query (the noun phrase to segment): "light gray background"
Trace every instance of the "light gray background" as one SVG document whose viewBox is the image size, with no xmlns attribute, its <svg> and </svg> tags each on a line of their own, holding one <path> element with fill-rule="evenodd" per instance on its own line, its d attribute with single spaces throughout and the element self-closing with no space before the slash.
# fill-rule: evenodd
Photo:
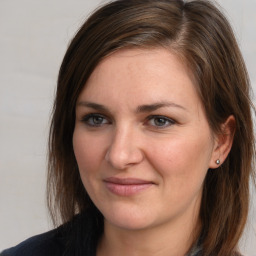
<svg viewBox="0 0 256 256">
<path fill-rule="evenodd" d="M 0 0 L 0 250 L 14 245 L 30 236 L 46 231 L 51 228 L 45 205 L 46 161 L 46 153 L 49 119 L 55 88 L 58 69 L 69 41 L 87 16 L 102 1 L 96 0 Z M 255 70 L 256 60 L 256 0 L 219 0 L 233 26 L 246 61 L 254 90 L 256 92 L 256 74 Z M 256 256 L 256 229 L 255 206 L 251 208 L 249 223 L 241 243 L 242 252 L 248 256 Z M 254 205 L 256 196 L 254 191 Z"/>
</svg>

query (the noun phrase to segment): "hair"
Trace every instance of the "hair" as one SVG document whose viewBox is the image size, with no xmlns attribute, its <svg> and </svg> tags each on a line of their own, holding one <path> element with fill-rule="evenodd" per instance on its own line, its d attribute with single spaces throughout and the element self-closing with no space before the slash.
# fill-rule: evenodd
<svg viewBox="0 0 256 256">
<path fill-rule="evenodd" d="M 180 0 L 117 0 L 104 5 L 94 12 L 80 28 L 71 42 L 67 50 L 60 68 L 49 139 L 48 184 L 48 205 L 54 224 L 69 222 L 76 214 L 89 210 L 93 205 L 82 183 L 73 150 L 72 140 L 75 123 L 75 109 L 77 99 L 91 74 L 100 61 L 119 49 L 130 48 L 154 48 L 165 47 L 178 56 L 189 68 L 195 78 L 198 94 L 203 104 L 210 127 L 214 133 L 221 133 L 221 126 L 230 115 L 234 115 L 236 122 L 236 128 L 232 148 L 225 162 L 217 169 L 213 170 L 209 169 L 204 182 L 203 193 L 199 218 L 202 224 L 201 241 L 204 255 L 233 255 L 237 248 L 238 241 L 242 234 L 247 219 L 249 203 L 249 184 L 250 176 L 254 178 L 254 140 L 252 116 L 253 106 L 250 100 L 250 84 L 245 65 L 230 24 L 220 10 L 211 1 L 201 0 L 184 1 Z"/>
</svg>

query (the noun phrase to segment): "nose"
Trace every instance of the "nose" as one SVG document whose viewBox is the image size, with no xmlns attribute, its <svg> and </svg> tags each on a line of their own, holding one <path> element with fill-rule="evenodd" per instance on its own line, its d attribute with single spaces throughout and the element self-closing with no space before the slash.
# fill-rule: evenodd
<svg viewBox="0 0 256 256">
<path fill-rule="evenodd" d="M 134 131 L 130 130 L 123 128 L 125 129 L 116 130 L 114 135 L 113 136 L 110 144 L 107 150 L 105 157 L 106 161 L 110 163 L 111 164 L 113 168 L 120 170 L 127 168 L 130 166 L 140 163 L 143 159 L 144 158 L 142 149 L 140 148 L 139 144 L 139 140 Z"/>
</svg>

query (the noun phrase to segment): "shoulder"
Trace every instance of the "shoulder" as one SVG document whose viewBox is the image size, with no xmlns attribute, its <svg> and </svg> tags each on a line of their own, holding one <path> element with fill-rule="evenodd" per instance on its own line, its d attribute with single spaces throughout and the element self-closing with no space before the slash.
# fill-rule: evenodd
<svg viewBox="0 0 256 256">
<path fill-rule="evenodd" d="M 34 236 L 22 242 L 16 246 L 11 248 L 7 249 L 0 253 L 0 256 L 30 256 L 35 255 L 40 256 L 57 255 L 55 256 L 62 255 L 62 252 L 63 254 L 65 244 L 63 240 L 64 240 L 60 228 L 58 228 L 42 234 Z"/>
<path fill-rule="evenodd" d="M 98 240 L 101 235 L 103 231 L 103 218 L 95 208 L 79 214 L 75 216 L 72 220 L 62 225 L 56 229 L 47 232 L 30 238 L 26 240 L 14 247 L 7 249 L 0 253 L 0 256 L 50 256 L 71 255 L 69 256 L 78 255 L 95 255 Z"/>
</svg>

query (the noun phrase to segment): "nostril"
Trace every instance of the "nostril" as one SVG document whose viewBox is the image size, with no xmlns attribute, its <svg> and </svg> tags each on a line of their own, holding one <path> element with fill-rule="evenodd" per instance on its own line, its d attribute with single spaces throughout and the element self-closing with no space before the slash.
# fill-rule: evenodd
<svg viewBox="0 0 256 256">
<path fill-rule="evenodd" d="M 123 169 L 128 167 L 128 166 L 137 164 L 141 162 L 143 158 L 142 150 L 141 150 L 139 141 L 141 140 L 135 139 L 141 134 L 136 134 L 136 130 L 135 130 L 126 123 L 121 125 L 120 122 L 118 129 L 116 129 L 105 155 L 105 160 L 110 164 L 116 169 Z"/>
<path fill-rule="evenodd" d="M 134 165 L 140 163 L 143 159 L 144 158 L 142 153 L 140 149 L 133 147 L 135 148 L 126 149 L 128 148 L 118 148 L 110 147 L 107 151 L 105 156 L 105 160 L 109 163 L 116 169 L 123 169 L 128 167 L 129 166 Z"/>
</svg>

